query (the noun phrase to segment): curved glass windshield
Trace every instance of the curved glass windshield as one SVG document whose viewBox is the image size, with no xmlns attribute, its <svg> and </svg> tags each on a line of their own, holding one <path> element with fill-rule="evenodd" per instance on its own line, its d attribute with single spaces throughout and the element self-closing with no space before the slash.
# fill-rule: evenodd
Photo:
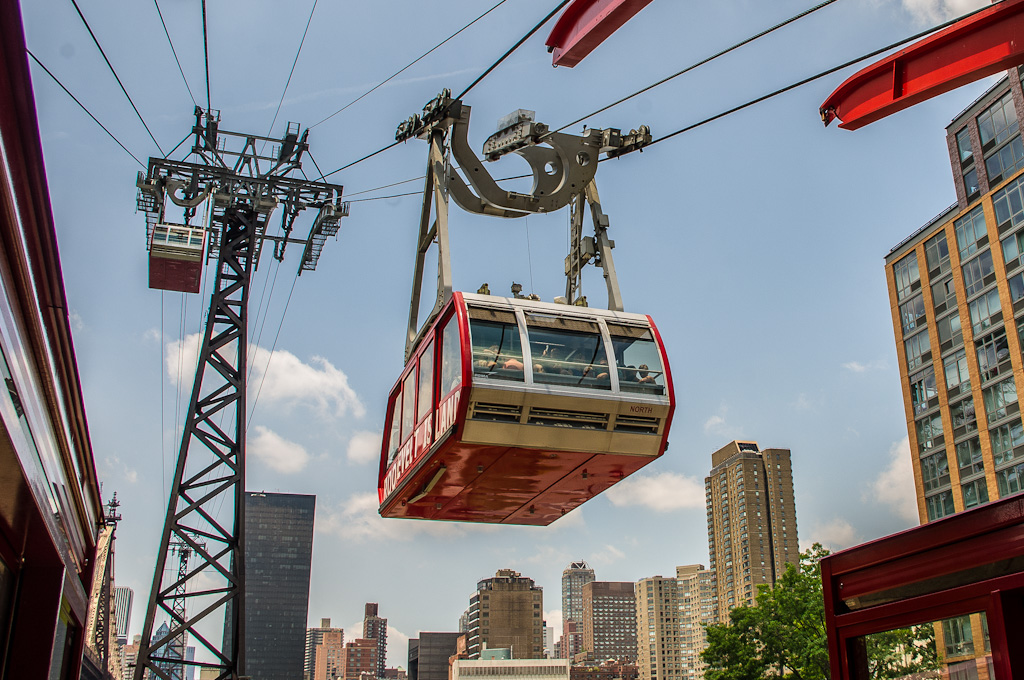
<svg viewBox="0 0 1024 680">
<path fill-rule="evenodd" d="M 513 312 L 470 307 L 469 312 L 472 343 L 472 359 L 474 376 L 496 379 L 524 381 L 523 353 L 518 326 Z"/>
<path fill-rule="evenodd" d="M 609 323 L 608 327 L 612 342 L 616 365 L 618 366 L 620 390 L 624 392 L 633 392 L 655 394 L 665 394 L 666 381 L 658 347 L 649 328 L 638 327 Z"/>
<path fill-rule="evenodd" d="M 440 397 L 446 396 L 461 385 L 461 376 L 462 368 L 461 364 L 459 330 L 457 317 L 453 315 L 444 328 L 442 342 L 441 371 L 441 378 Z"/>
<path fill-rule="evenodd" d="M 542 384 L 565 385 L 610 390 L 611 386 L 608 361 L 599 327 L 595 322 L 579 319 L 558 317 L 551 315 L 527 314 L 527 324 L 533 367 L 533 378 L 535 383 Z"/>
</svg>

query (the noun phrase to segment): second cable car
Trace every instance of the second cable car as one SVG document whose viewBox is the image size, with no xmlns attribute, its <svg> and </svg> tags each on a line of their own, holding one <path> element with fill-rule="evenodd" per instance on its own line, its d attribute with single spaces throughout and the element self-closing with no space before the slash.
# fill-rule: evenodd
<svg viewBox="0 0 1024 680">
<path fill-rule="evenodd" d="M 398 139 L 421 136 L 431 143 L 419 236 L 404 368 L 389 397 L 378 477 L 379 513 L 385 517 L 537 525 L 547 525 L 661 456 L 667 447 L 674 400 L 670 369 L 661 337 L 650 316 L 623 312 L 607 230 L 593 178 L 599 154 L 622 155 L 650 141 L 647 128 L 624 135 L 617 130 L 589 129 L 582 137 L 551 132 L 522 109 L 506 119 L 483 147 L 491 161 L 509 152 L 521 155 L 534 169 L 534 188 L 529 195 L 501 190 L 465 141 L 470 109 L 444 92 L 418 115 L 399 127 Z M 447 211 L 449 196 L 466 211 L 509 218 L 572 206 L 571 249 L 566 261 L 567 295 L 550 303 L 522 295 L 514 284 L 512 297 L 490 296 L 486 283 L 476 294 L 453 292 L 448 252 Z M 422 328 L 417 321 L 426 252 L 435 243 L 438 250 L 438 291 L 434 307 Z M 602 267 L 608 290 L 609 310 L 590 308 L 580 291 L 583 265 L 593 261 Z M 588 206 L 596 229 L 594 237 L 582 236 L 583 209 Z M 447 143 L 466 179 L 444 158 Z M 436 200 L 434 220 L 430 223 L 431 203 Z"/>
</svg>

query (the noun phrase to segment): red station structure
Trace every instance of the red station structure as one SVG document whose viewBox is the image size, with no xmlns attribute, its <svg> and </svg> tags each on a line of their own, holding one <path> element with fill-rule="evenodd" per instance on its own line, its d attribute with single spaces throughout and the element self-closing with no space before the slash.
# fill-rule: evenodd
<svg viewBox="0 0 1024 680">
<path fill-rule="evenodd" d="M 566 9 L 558 19 L 546 42 L 549 52 L 553 53 L 552 62 L 554 66 L 574 67 L 606 39 L 652 1 L 650 0 L 575 0 Z"/>
</svg>

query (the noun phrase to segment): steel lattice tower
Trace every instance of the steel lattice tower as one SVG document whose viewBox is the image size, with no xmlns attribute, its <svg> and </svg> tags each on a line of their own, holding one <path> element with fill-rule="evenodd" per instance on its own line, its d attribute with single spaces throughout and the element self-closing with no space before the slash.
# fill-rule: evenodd
<svg viewBox="0 0 1024 680">
<path fill-rule="evenodd" d="M 209 202 L 208 261 L 216 261 L 216 276 L 175 471 L 133 680 L 141 680 L 147 668 L 152 678 L 175 680 L 171 668 L 197 667 L 218 669 L 217 680 L 235 680 L 244 675 L 244 595 L 245 591 L 244 528 L 246 384 L 248 343 L 247 314 L 250 284 L 264 240 L 274 241 L 274 256 L 283 261 L 285 247 L 291 243 L 305 246 L 298 272 L 314 269 L 326 239 L 336 234 L 348 205 L 341 202 L 342 187 L 289 176 L 300 169 L 308 132 L 299 137 L 298 127 L 290 124 L 285 138 L 277 139 L 219 131 L 219 115 L 196 108 L 194 153 L 201 159 L 197 164 L 151 157 L 147 174 L 139 176 L 139 208 L 146 213 L 149 236 L 165 221 L 166 199 L 183 209 L 186 226 L 204 200 Z M 291 237 L 295 219 L 307 206 L 319 209 L 307 239 Z M 197 660 L 172 659 L 161 653 L 181 646 L 186 638 L 195 641 Z M 266 234 L 269 216 L 282 203 L 281 235 Z M 169 619 L 169 633 L 155 641 L 152 637 L 157 616 Z M 191 553 L 188 569 L 180 570 L 174 552 L 188 549 Z"/>
</svg>

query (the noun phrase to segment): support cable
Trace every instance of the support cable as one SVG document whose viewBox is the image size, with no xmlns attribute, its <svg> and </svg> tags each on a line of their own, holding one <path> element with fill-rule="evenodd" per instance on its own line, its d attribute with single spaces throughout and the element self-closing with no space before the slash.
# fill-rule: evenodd
<svg viewBox="0 0 1024 680">
<path fill-rule="evenodd" d="M 210 76 L 209 61 L 208 38 L 206 4 L 206 0 L 202 0 L 202 19 L 203 29 L 204 51 L 205 73 L 206 79 L 207 111 L 212 110 L 210 91 Z"/>
<path fill-rule="evenodd" d="M 345 110 L 384 85 L 463 32 L 485 17 L 507 1 L 508 0 L 501 0 L 493 6 L 451 35 L 384 80 L 379 83 L 336 111 L 314 125 L 310 126 L 310 130 L 332 118 Z"/>
<path fill-rule="evenodd" d="M 533 28 L 517 42 L 475 80 L 458 95 L 455 99 L 460 100 L 471 90 L 523 44 L 538 31 L 554 16 L 573 0 L 563 0 L 546 16 Z"/>
<path fill-rule="evenodd" d="M 287 79 L 280 99 L 267 135 L 268 137 L 272 134 L 273 128 L 276 122 L 292 78 L 310 25 L 317 5 L 318 0 L 314 0 L 308 19 Z"/>
<path fill-rule="evenodd" d="M 987 4 L 978 9 L 962 16 L 895 42 L 864 55 L 850 60 L 793 83 L 687 126 L 658 138 L 647 144 L 646 148 L 684 133 L 782 94 L 849 67 L 865 60 L 870 59 L 884 53 L 948 27 L 987 8 Z M 610 159 L 604 158 L 601 162 Z"/>
<path fill-rule="evenodd" d="M 733 51 L 813 13 L 837 1 L 835 0 L 825 0 L 819 4 L 795 15 L 779 23 L 718 52 L 692 64 L 679 71 L 626 96 L 615 101 L 552 131 L 548 134 L 560 132 L 579 123 L 651 90 Z"/>
<path fill-rule="evenodd" d="M 131 97 L 127 91 L 92 30 L 79 7 L 76 0 L 70 0 L 78 13 L 78 14 L 115 79 L 133 108 L 136 114 L 159 151 L 163 156 L 163 151 L 155 137 L 146 123 Z"/>
<path fill-rule="evenodd" d="M 146 165 L 127 149 L 123 143 L 87 109 L 78 98 L 67 89 L 63 84 L 30 50 L 26 49 L 27 53 L 62 90 L 94 121 L 100 128 L 132 158 L 142 167 L 145 169 Z"/>
<path fill-rule="evenodd" d="M 281 320 L 276 331 L 273 344 L 268 357 L 268 361 L 261 378 L 260 383 L 255 395 L 246 425 L 247 430 L 252 421 L 264 382 L 269 371 L 270 364 L 276 352 L 276 348 L 290 304 L 296 284 L 299 278 L 297 273 L 292 282 L 291 286 L 282 314 Z"/>
<path fill-rule="evenodd" d="M 552 11 L 495 62 L 489 67 L 454 99 L 460 99 L 478 84 L 495 69 L 527 40 L 543 27 L 552 17 L 568 4 L 572 0 L 562 0 L 556 8 Z M 386 151 L 402 143 L 401 141 L 396 141 L 391 144 L 343 166 L 325 175 L 321 176 L 320 181 Z"/>
<path fill-rule="evenodd" d="M 181 75 L 194 105 L 198 106 L 184 73 L 179 59 L 170 37 L 168 29 L 165 22 L 157 0 L 153 0 L 169 45 L 178 67 Z"/>
</svg>

